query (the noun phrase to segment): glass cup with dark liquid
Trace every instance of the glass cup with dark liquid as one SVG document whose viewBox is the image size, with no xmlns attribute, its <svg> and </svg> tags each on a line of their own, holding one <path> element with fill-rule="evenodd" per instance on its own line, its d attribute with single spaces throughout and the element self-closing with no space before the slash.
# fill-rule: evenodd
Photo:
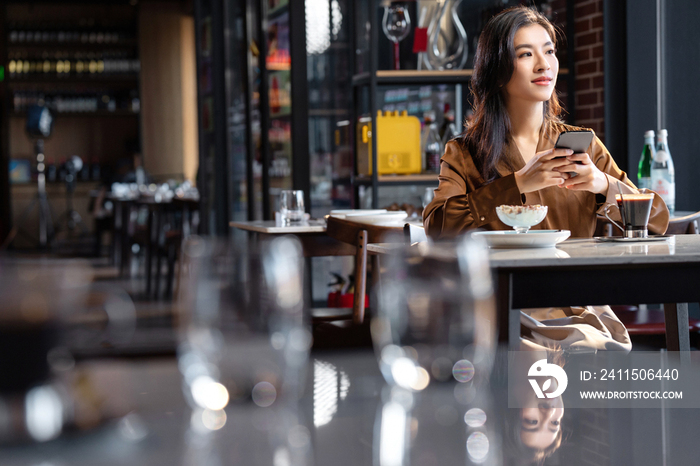
<svg viewBox="0 0 700 466">
<path fill-rule="evenodd" d="M 610 218 L 608 213 L 612 205 L 607 206 L 604 213 L 606 218 L 623 232 L 623 236 L 627 238 L 644 238 L 648 237 L 648 232 L 647 227 L 654 197 L 654 193 L 641 191 L 639 194 L 617 194 L 616 197 L 617 206 L 620 212 L 622 225 Z"/>
</svg>

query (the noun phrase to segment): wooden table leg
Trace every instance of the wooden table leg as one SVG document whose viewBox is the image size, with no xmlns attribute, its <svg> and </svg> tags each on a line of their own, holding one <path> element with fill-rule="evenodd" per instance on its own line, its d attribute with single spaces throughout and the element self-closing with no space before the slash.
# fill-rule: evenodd
<svg viewBox="0 0 700 466">
<path fill-rule="evenodd" d="M 496 300 L 498 319 L 499 343 L 508 345 L 508 350 L 519 350 L 520 346 L 520 311 L 512 308 L 512 275 L 509 273 L 500 273 L 498 276 L 498 284 Z"/>
<path fill-rule="evenodd" d="M 688 303 L 665 303 L 664 308 L 667 348 L 670 351 L 681 351 L 686 353 L 690 351 L 689 326 L 688 313 Z M 683 355 L 681 359 L 686 359 Z M 686 356 L 689 358 L 689 354 Z"/>
<path fill-rule="evenodd" d="M 154 249 L 151 253 L 153 258 L 153 253 L 155 252 L 156 269 L 155 272 L 154 299 L 158 299 L 160 291 L 161 277 L 161 235 L 164 225 L 163 213 L 158 207 L 154 207 L 154 215 L 156 216 L 155 225 L 155 242 L 153 243 Z"/>
<path fill-rule="evenodd" d="M 112 243 L 112 262 L 117 268 L 121 275 L 121 258 L 122 236 L 122 211 L 123 207 L 122 203 L 118 201 L 113 202 L 114 209 L 113 220 Z"/>
<path fill-rule="evenodd" d="M 130 267 L 130 238 L 129 231 L 131 212 L 131 203 L 127 201 L 122 201 L 121 219 L 120 252 L 120 276 L 124 276 L 125 267 L 128 271 Z"/>
<path fill-rule="evenodd" d="M 151 293 L 152 277 L 152 257 L 154 244 L 153 235 L 156 230 L 155 223 L 155 216 L 154 209 L 149 208 L 148 212 L 147 231 L 145 249 L 146 247 L 145 256 L 146 282 L 146 296 L 150 297 Z"/>
</svg>

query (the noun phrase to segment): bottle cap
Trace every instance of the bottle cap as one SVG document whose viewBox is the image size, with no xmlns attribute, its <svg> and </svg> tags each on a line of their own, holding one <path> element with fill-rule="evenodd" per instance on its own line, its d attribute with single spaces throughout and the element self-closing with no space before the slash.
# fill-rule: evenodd
<svg viewBox="0 0 700 466">
<path fill-rule="evenodd" d="M 668 133 L 669 132 L 665 129 L 660 129 L 658 132 L 658 138 L 667 137 Z"/>
<path fill-rule="evenodd" d="M 649 130 L 644 133 L 644 139 L 651 138 L 653 139 L 655 134 L 653 130 Z"/>
</svg>

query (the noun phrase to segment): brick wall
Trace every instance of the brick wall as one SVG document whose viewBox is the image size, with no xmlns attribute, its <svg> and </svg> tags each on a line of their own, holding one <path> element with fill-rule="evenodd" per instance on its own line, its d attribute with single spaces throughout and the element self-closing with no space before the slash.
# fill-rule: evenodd
<svg viewBox="0 0 700 466">
<path fill-rule="evenodd" d="M 574 0 L 575 27 L 575 85 L 576 99 L 573 119 L 576 125 L 592 128 L 604 142 L 604 94 L 603 25 L 603 0 Z"/>
</svg>

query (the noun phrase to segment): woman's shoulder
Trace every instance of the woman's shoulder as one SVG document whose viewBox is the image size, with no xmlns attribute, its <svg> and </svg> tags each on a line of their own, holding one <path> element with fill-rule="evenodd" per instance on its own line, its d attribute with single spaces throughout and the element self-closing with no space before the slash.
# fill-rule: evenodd
<svg viewBox="0 0 700 466">
<path fill-rule="evenodd" d="M 467 143 L 463 137 L 458 137 L 448 141 L 445 145 L 445 156 L 450 156 L 463 158 L 470 155 Z"/>
<path fill-rule="evenodd" d="M 444 153 L 441 160 L 446 163 L 455 171 L 463 175 L 472 170 L 475 170 L 474 165 L 470 151 L 466 142 L 462 137 L 458 137 L 447 142 L 445 146 Z"/>
</svg>

